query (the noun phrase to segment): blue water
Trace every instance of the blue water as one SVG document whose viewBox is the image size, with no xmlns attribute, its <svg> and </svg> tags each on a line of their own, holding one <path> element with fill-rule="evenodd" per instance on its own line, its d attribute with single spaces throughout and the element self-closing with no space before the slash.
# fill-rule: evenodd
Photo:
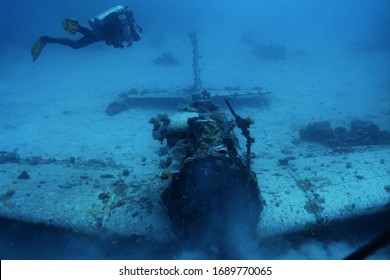
<svg viewBox="0 0 390 280">
<path fill-rule="evenodd" d="M 389 94 L 390 12 L 390 0 L 331 0 L 327 1 L 313 0 L 241 0 L 152 0 L 106 1 L 100 0 L 39 1 L 25 0 L 20 2 L 0 0 L 0 33 L 2 37 L 0 46 L 0 74 L 5 75 L 9 73 L 1 64 L 11 65 L 16 56 L 26 56 L 30 64 L 29 50 L 32 44 L 42 35 L 65 36 L 60 24 L 65 17 L 78 18 L 82 24 L 86 25 L 88 19 L 112 6 L 120 4 L 127 5 L 133 11 L 138 24 L 142 26 L 145 39 L 158 45 L 169 38 L 184 36 L 190 31 L 196 31 L 202 39 L 202 48 L 207 53 L 207 46 L 218 43 L 233 48 L 237 45 L 257 43 L 279 45 L 287 49 L 289 55 L 291 50 L 299 50 L 303 54 L 336 52 L 340 57 L 345 52 L 356 55 L 356 59 L 367 54 L 381 57 L 379 67 L 374 69 L 367 67 L 367 81 L 381 75 L 383 99 L 388 102 Z M 95 236 L 82 235 L 66 230 L 2 219 L 0 223 L 0 259 L 156 259 L 213 258 L 198 252 L 184 252 L 179 244 L 163 243 L 151 243 L 146 240 L 137 240 L 118 238 L 106 239 Z M 388 216 L 380 216 L 385 220 L 372 222 L 371 226 L 358 232 L 351 232 L 346 228 L 326 237 L 294 236 L 283 244 L 275 245 L 272 241 L 259 247 L 259 258 L 294 259 L 341 259 L 385 230 L 389 221 Z M 382 119 L 382 124 L 389 124 L 390 107 L 383 103 L 381 108 L 371 110 L 373 114 L 378 111 L 388 109 L 386 119 Z M 390 259 L 390 248 L 377 252 L 372 258 Z M 0 100 L 9 93 L 0 86 Z M 25 53 L 12 53 L 13 49 L 25 49 Z M 16 77 L 18 82 L 23 83 L 24 77 Z M 20 95 L 20 99 L 28 100 L 29 96 Z M 237 47 L 236 55 L 239 56 L 242 48 Z M 343 75 L 348 71 L 341 70 L 337 75 Z M 53 53 L 43 55 L 55 57 Z M 24 65 L 18 65 L 22 71 Z M 0 84 L 4 82 L 0 76 Z M 78 68 L 83 67 L 82 62 Z M 17 72 L 14 68 L 12 74 Z"/>
<path fill-rule="evenodd" d="M 12 1 L 0 1 L 0 7 L 3 12 L 1 20 L 1 31 L 4 37 L 1 44 L 20 44 L 24 43 L 28 45 L 41 34 L 61 34 L 59 28 L 62 18 L 71 17 L 78 19 L 85 24 L 88 19 L 112 6 L 119 4 L 127 5 L 134 11 L 136 18 L 148 34 L 158 35 L 171 34 L 179 34 L 193 30 L 200 32 L 208 32 L 218 37 L 236 36 L 236 32 L 247 33 L 260 37 L 266 42 L 274 40 L 291 44 L 299 44 L 322 49 L 332 47 L 347 47 L 359 43 L 376 44 L 378 49 L 387 50 L 389 43 L 389 4 L 387 0 L 375 0 L 371 1 L 359 0 L 328 1 L 312 0 L 301 0 L 291 3 L 285 0 L 267 1 L 226 1 L 220 0 L 210 1 L 202 0 L 198 1 L 150 0 L 147 5 L 142 1 L 138 0 L 128 1 L 84 1 L 81 6 L 77 1 L 54 2 L 50 1 L 22 1 L 20 8 Z"/>
</svg>

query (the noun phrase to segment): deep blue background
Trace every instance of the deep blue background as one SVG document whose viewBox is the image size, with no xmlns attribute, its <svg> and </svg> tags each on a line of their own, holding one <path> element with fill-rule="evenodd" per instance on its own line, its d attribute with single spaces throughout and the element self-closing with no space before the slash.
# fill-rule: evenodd
<svg viewBox="0 0 390 280">
<path fill-rule="evenodd" d="M 42 35 L 50 35 L 60 37 L 68 36 L 61 28 L 61 20 L 69 16 L 77 19 L 86 26 L 89 18 L 117 4 L 128 5 L 133 11 L 138 24 L 143 27 L 145 37 L 158 39 L 162 37 L 178 36 L 194 30 L 202 34 L 202 44 L 207 46 L 207 40 L 240 40 L 244 36 L 249 36 L 260 42 L 281 44 L 306 49 L 325 50 L 338 50 L 361 49 L 368 51 L 389 51 L 390 26 L 389 22 L 390 0 L 296 0 L 164 0 L 140 0 L 116 1 L 102 0 L 34 1 L 30 0 L 16 1 L 8 1 L 0 0 L 0 32 L 1 36 L 0 51 L 0 59 L 5 59 L 2 54 L 2 48 L 25 48 L 28 52 L 33 42 Z M 152 244 L 148 248 L 142 243 L 119 239 L 105 240 L 96 237 L 81 235 L 58 229 L 0 219 L 0 258 L 25 258 L 30 259 L 39 258 L 50 259 L 54 258 L 91 259 L 122 258 L 171 258 L 180 257 L 181 251 L 173 244 Z M 316 258 L 326 258 L 326 252 L 341 250 L 336 256 L 343 256 L 348 253 L 357 245 L 374 236 L 376 232 L 371 232 L 364 236 L 348 236 L 346 230 L 338 236 L 341 244 L 319 243 L 308 241 L 310 250 L 318 250 L 313 253 Z M 293 258 L 301 258 L 302 243 L 296 244 L 297 254 L 289 256 Z M 281 257 L 272 253 L 264 253 L 264 258 Z M 372 228 L 380 224 L 384 225 L 384 221 L 378 221 Z M 272 251 L 272 245 L 267 248 Z"/>
<path fill-rule="evenodd" d="M 2 36 L 2 44 L 24 44 L 29 47 L 40 35 L 64 36 L 65 34 L 61 28 L 61 20 L 67 17 L 77 18 L 81 23 L 86 25 L 88 19 L 113 6 L 119 4 L 127 5 L 134 11 L 137 21 L 144 29 L 144 34 L 151 36 L 159 36 L 179 34 L 194 30 L 208 34 L 217 38 L 223 38 L 230 35 L 239 38 L 240 34 L 249 33 L 260 41 L 272 42 L 316 48 L 347 48 L 361 42 L 368 43 L 374 43 L 383 48 L 389 47 L 389 15 L 390 5 L 388 0 L 300 0 L 296 1 L 280 0 L 212 0 L 128 0 L 118 1 L 100 0 L 38 1 L 26 0 L 18 2 L 1 0 L 0 5 L 1 14 L 0 21 L 0 32 Z"/>
</svg>

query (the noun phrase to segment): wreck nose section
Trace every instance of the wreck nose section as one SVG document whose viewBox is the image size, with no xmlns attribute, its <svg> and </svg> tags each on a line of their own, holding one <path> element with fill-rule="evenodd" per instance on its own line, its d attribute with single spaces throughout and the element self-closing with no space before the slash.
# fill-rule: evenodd
<svg viewBox="0 0 390 280">
<path fill-rule="evenodd" d="M 153 125 L 153 138 L 160 141 L 166 141 L 169 150 L 166 167 L 171 176 L 169 186 L 162 194 L 162 199 L 166 205 L 173 230 L 186 249 L 204 250 L 220 257 L 234 258 L 239 256 L 239 251 L 244 252 L 246 248 L 255 248 L 257 228 L 263 204 L 255 173 L 251 171 L 251 146 L 254 140 L 250 135 L 249 127 L 253 122 L 248 118 L 244 119 L 237 115 L 228 101 L 226 102 L 236 122 L 229 121 L 226 117 L 210 99 L 210 94 L 202 91 L 200 98 L 193 96 L 193 100 L 188 106 L 186 110 L 171 118 L 166 115 L 159 115 L 150 121 Z M 233 130 L 236 124 L 246 139 L 246 156 L 242 154 L 237 137 Z"/>
<path fill-rule="evenodd" d="M 243 242 L 254 241 L 261 211 L 263 206 L 255 174 L 246 172 L 246 168 L 242 163 L 228 157 L 220 158 L 208 156 L 194 159 L 186 162 L 179 173 L 173 175 L 171 186 L 165 195 L 165 199 L 173 229 L 179 238 L 195 248 L 208 250 L 213 247 L 217 247 L 221 250 L 238 245 L 243 247 Z"/>
</svg>

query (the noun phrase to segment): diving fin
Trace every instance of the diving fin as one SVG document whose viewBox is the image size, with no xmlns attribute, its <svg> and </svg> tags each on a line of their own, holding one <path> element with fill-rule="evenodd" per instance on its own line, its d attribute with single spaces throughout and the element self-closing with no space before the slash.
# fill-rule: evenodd
<svg viewBox="0 0 390 280">
<path fill-rule="evenodd" d="M 75 35 L 79 30 L 80 25 L 79 24 L 77 20 L 72 18 L 67 18 L 62 21 L 62 26 L 66 32 L 72 35 Z"/>
<path fill-rule="evenodd" d="M 45 37 L 41 37 L 41 38 L 37 40 L 34 44 L 31 49 L 31 53 L 33 60 L 33 62 L 38 58 L 42 51 L 44 46 L 46 45 L 46 42 L 42 39 Z"/>
</svg>

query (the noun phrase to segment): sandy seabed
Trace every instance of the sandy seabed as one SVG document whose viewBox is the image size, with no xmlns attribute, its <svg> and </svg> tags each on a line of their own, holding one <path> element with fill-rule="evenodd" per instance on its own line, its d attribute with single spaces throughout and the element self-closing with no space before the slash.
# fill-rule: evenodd
<svg viewBox="0 0 390 280">
<path fill-rule="evenodd" d="M 175 111 L 152 108 L 134 108 L 111 117 L 105 114 L 106 107 L 122 93 L 134 88 L 138 90 L 149 89 L 179 90 L 192 85 L 191 48 L 187 37 L 174 38 L 158 47 L 152 47 L 147 37 L 129 49 L 115 50 L 106 46 L 95 45 L 79 50 L 75 50 L 53 45 L 46 46 L 40 58 L 33 64 L 29 55 L 29 48 L 3 49 L 1 56 L 0 79 L 0 150 L 10 152 L 16 149 L 21 158 L 39 157 L 58 160 L 57 164 L 42 164 L 32 165 L 0 164 L 0 205 L 4 217 L 68 227 L 77 231 L 115 233 L 125 236 L 146 235 L 152 239 L 165 240 L 172 238 L 164 208 L 159 200 L 159 195 L 166 183 L 159 179 L 159 157 L 156 152 L 163 145 L 152 139 L 150 118 L 160 113 L 171 114 Z M 345 50 L 292 50 L 285 60 L 266 60 L 253 56 L 247 46 L 235 43 L 225 47 L 214 41 L 205 41 L 199 34 L 203 86 L 207 89 L 230 87 L 251 88 L 259 86 L 269 93 L 271 103 L 268 108 L 252 106 L 234 108 L 242 117 L 249 116 L 256 121 L 251 130 L 256 142 L 253 147 L 256 157 L 252 168 L 257 174 L 262 192 L 267 203 L 259 228 L 261 238 L 268 238 L 284 232 L 299 230 L 308 222 L 315 222 L 316 217 L 304 210 L 303 205 L 309 197 L 295 186 L 297 180 L 309 178 L 322 188 L 318 190 L 326 200 L 324 216 L 330 219 L 363 215 L 367 209 L 381 207 L 388 203 L 389 195 L 384 188 L 390 181 L 390 171 L 388 165 L 390 151 L 389 146 L 361 148 L 350 154 L 336 154 L 318 144 L 304 143 L 294 144 L 299 138 L 299 130 L 310 122 L 329 121 L 334 125 L 348 126 L 351 120 L 358 118 L 374 122 L 383 130 L 390 129 L 389 54 L 377 52 L 358 53 Z M 133 187 L 127 196 L 132 202 L 126 207 L 120 206 L 120 188 L 111 187 L 120 178 Z M 151 62 L 165 51 L 171 51 L 180 62 L 177 66 L 164 67 Z M 98 197 L 101 192 L 111 192 L 115 195 L 110 205 L 102 206 Z M 277 160 L 292 154 L 296 157 L 289 169 L 279 165 Z M 32 179 L 22 182 L 16 178 L 24 170 L 28 171 Z M 114 178 L 101 179 L 101 174 L 113 174 Z M 9 199 L 3 196 L 10 191 L 14 191 L 13 197 Z M 127 177 L 123 176 L 124 169 L 131 171 Z M 72 156 L 76 160 L 73 165 L 69 163 Z M 95 164 L 90 159 L 104 162 Z"/>
</svg>

